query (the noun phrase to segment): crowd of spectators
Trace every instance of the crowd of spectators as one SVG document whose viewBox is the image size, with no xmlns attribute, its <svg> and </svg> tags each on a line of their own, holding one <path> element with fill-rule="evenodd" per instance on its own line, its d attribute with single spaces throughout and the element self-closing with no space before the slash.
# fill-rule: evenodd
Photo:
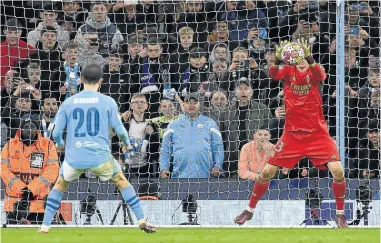
<svg viewBox="0 0 381 243">
<path fill-rule="evenodd" d="M 103 68 L 104 74 L 100 92 L 114 98 L 119 107 L 122 119 L 134 145 L 134 152 L 128 159 L 120 149 L 118 138 L 110 131 L 112 151 L 129 177 L 194 178 L 225 177 L 255 180 L 263 167 L 266 160 L 273 153 L 274 145 L 282 134 L 285 114 L 281 82 L 271 80 L 268 75 L 269 66 L 275 61 L 274 45 L 283 40 L 296 40 L 304 36 L 312 46 L 314 59 L 323 65 L 328 75 L 321 88 L 325 116 L 333 140 L 336 132 L 336 4 L 331 1 L 277 1 L 273 0 L 243 1 L 228 0 L 224 1 L 157 1 L 153 0 L 129 1 L 102 1 L 84 2 L 77 0 L 59 2 L 17 1 L 2 1 L 3 41 L 0 46 L 1 70 L 1 145 L 4 151 L 16 138 L 26 116 L 38 116 L 39 136 L 49 138 L 55 114 L 65 99 L 79 92 L 82 88 L 79 78 L 83 67 L 90 63 L 95 63 Z M 348 178 L 379 178 L 380 164 L 380 32 L 379 1 L 352 1 L 345 6 L 345 117 L 346 149 L 345 166 Z M 303 158 L 295 169 L 280 169 L 279 178 L 328 177 L 328 173 L 312 169 L 308 158 Z M 7 164 L 2 160 L 2 168 Z"/>
</svg>

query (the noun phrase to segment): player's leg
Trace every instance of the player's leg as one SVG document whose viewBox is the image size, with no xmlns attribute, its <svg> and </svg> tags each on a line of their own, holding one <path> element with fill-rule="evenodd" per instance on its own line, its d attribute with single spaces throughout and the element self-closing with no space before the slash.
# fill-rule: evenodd
<svg viewBox="0 0 381 243">
<path fill-rule="evenodd" d="M 333 139 L 329 136 L 328 132 L 322 132 L 324 133 L 314 134 L 311 138 L 310 142 L 306 143 L 306 156 L 308 156 L 316 168 L 321 169 L 329 169 L 333 177 L 332 191 L 333 190 L 336 202 L 336 222 L 339 228 L 343 228 L 348 227 L 346 219 L 344 213 L 344 205 L 346 189 L 346 183 L 344 175 L 344 170 L 340 161 L 339 153 L 336 145 Z"/>
<path fill-rule="evenodd" d="M 243 211 L 240 215 L 235 218 L 235 223 L 241 225 L 252 218 L 253 214 L 253 210 L 256 206 L 258 202 L 266 192 L 269 186 L 269 182 L 275 175 L 279 167 L 294 168 L 295 164 L 303 157 L 301 149 L 302 149 L 303 140 L 298 136 L 289 132 L 285 131 L 275 147 L 275 152 L 274 156 L 270 158 L 268 162 L 265 166 L 260 175 L 259 178 L 254 185 L 251 198 L 247 209 Z"/>
<path fill-rule="evenodd" d="M 64 192 L 66 192 L 69 186 L 70 182 L 78 178 L 82 174 L 84 170 L 75 169 L 70 166 L 64 161 L 62 165 L 60 170 L 60 174 L 54 186 L 49 194 L 47 198 L 46 205 L 43 222 L 39 231 L 41 233 L 48 233 L 50 226 L 57 211 L 60 206 Z"/>
<path fill-rule="evenodd" d="M 266 164 L 265 166 L 254 185 L 252 193 L 247 209 L 243 211 L 240 215 L 236 217 L 234 221 L 235 223 L 240 225 L 244 224 L 247 220 L 251 220 L 251 219 L 253 215 L 253 210 L 256 206 L 258 202 L 266 192 L 268 189 L 270 180 L 274 177 L 279 167 L 271 164 Z"/>
<path fill-rule="evenodd" d="M 333 177 L 333 180 L 332 189 L 334 193 L 336 204 L 336 222 L 339 228 L 344 228 L 348 227 L 346 217 L 345 219 L 344 210 L 344 205 L 346 190 L 346 181 L 344 175 L 344 171 L 342 165 L 340 161 L 337 161 L 333 162 L 329 162 L 327 165 Z"/>
<path fill-rule="evenodd" d="M 138 221 L 139 225 L 141 229 L 148 233 L 152 233 L 156 232 L 155 227 L 151 225 L 146 221 L 143 208 L 139 198 L 136 193 L 132 185 L 128 181 L 124 175 L 118 162 L 112 157 L 99 166 L 90 170 L 98 176 L 99 176 L 100 180 L 105 181 L 110 179 L 118 188 L 124 200 L 130 207 L 134 213 Z"/>
</svg>

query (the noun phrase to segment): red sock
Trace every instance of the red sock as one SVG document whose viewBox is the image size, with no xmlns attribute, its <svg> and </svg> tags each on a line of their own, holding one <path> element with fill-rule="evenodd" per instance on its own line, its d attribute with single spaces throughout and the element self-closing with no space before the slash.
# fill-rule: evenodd
<svg viewBox="0 0 381 243">
<path fill-rule="evenodd" d="M 256 182 L 253 188 L 252 195 L 250 199 L 249 206 L 251 208 L 255 208 L 258 202 L 265 193 L 267 190 L 269 186 L 269 182 L 265 183 Z"/>
<path fill-rule="evenodd" d="M 346 191 L 346 183 L 345 179 L 341 182 L 337 182 L 333 181 L 332 188 L 335 196 L 336 204 L 336 209 L 339 210 L 344 210 L 344 203 Z"/>
</svg>

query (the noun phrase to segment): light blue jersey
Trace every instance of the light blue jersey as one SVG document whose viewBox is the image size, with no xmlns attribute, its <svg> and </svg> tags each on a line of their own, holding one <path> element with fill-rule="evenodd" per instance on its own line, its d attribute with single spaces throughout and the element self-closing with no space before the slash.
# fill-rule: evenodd
<svg viewBox="0 0 381 243">
<path fill-rule="evenodd" d="M 129 145 L 129 140 L 127 132 L 122 123 L 118 111 L 117 104 L 112 98 L 91 90 L 85 90 L 65 100 L 61 106 L 55 118 L 54 124 L 53 137 L 58 146 L 62 146 L 64 143 L 62 136 L 63 131 L 67 125 L 67 132 L 65 148 L 65 161 L 72 167 L 76 169 L 90 169 L 98 166 L 110 158 L 111 154 L 110 143 L 110 128 L 113 128 L 125 146 Z"/>
</svg>

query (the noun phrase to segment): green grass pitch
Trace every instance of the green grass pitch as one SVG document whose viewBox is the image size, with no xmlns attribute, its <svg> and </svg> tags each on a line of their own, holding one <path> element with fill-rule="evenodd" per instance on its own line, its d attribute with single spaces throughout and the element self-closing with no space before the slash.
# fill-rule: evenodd
<svg viewBox="0 0 381 243">
<path fill-rule="evenodd" d="M 212 243 L 225 243 L 229 242 L 234 243 L 247 243 L 251 242 L 260 243 L 380 243 L 380 229 L 300 229 L 262 229 L 258 228 L 254 229 L 231 229 L 227 228 L 209 229 L 182 228 L 180 229 L 159 228 L 157 234 L 146 234 L 137 229 L 125 228 L 54 228 L 47 234 L 42 235 L 37 233 L 37 228 L 7 228 L 1 230 L 1 235 L 2 243 L 18 243 L 22 242 L 33 243 L 112 243 L 116 242 L 125 243 Z"/>
</svg>

